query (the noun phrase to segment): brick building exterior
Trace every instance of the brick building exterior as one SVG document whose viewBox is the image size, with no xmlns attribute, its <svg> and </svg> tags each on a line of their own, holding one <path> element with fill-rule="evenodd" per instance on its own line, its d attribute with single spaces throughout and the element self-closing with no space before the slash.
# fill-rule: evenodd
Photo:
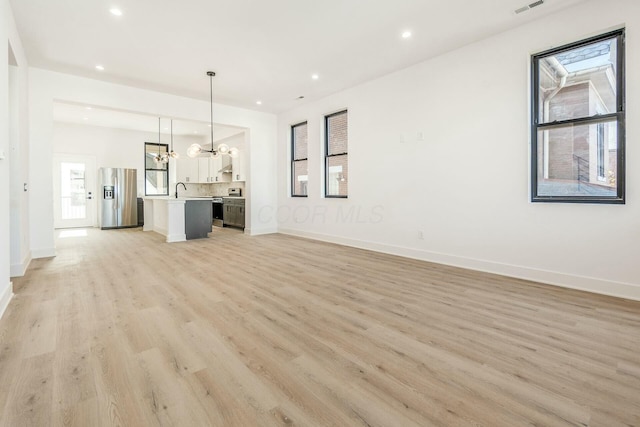
<svg viewBox="0 0 640 427">
<path fill-rule="evenodd" d="M 537 172 L 541 186 L 556 194 L 566 192 L 615 194 L 617 163 L 617 139 L 615 122 L 605 122 L 596 124 L 561 127 L 543 131 L 538 136 L 538 157 Z M 616 94 L 615 73 L 613 69 L 615 62 L 615 52 L 610 49 L 610 44 L 604 43 L 594 48 L 590 46 L 540 61 L 540 86 L 539 107 L 540 115 L 546 123 L 615 112 Z M 586 49 L 601 49 L 595 55 Z"/>
</svg>

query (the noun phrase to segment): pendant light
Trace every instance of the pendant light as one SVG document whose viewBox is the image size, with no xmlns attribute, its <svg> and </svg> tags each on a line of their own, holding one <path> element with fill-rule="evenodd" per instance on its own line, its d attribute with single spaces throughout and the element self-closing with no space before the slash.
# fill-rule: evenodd
<svg viewBox="0 0 640 427">
<path fill-rule="evenodd" d="M 158 152 L 154 159 L 156 163 L 164 163 L 164 161 L 163 157 L 160 152 L 161 134 L 160 130 L 161 126 L 161 119 L 159 116 L 158 121 Z"/>
<path fill-rule="evenodd" d="M 217 74 L 211 70 L 206 73 L 210 80 L 210 111 L 211 145 L 211 150 L 204 150 L 201 145 L 196 143 L 192 144 L 187 150 L 187 155 L 192 158 L 198 157 L 201 153 L 210 153 L 211 158 L 217 158 L 221 155 L 228 155 L 233 158 L 238 157 L 239 151 L 235 148 L 231 148 L 226 144 L 222 143 L 217 146 L 217 148 L 214 148 L 214 136 L 213 113 L 213 99 L 212 78 Z"/>
<path fill-rule="evenodd" d="M 169 154 L 166 150 L 160 157 L 161 161 L 161 163 L 166 164 L 168 164 L 170 155 Z M 159 152 L 160 150 L 160 126 L 160 117 L 159 120 Z"/>
<path fill-rule="evenodd" d="M 171 142 L 171 150 L 169 154 L 169 157 L 176 159 L 180 158 L 178 152 L 174 151 L 173 142 L 173 124 L 172 126 L 173 121 L 172 118 L 170 122 Z"/>
</svg>

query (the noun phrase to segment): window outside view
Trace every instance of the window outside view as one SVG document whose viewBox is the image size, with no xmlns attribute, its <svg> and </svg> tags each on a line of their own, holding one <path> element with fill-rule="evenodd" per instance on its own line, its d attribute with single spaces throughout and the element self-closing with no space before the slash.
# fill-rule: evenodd
<svg viewBox="0 0 640 427">
<path fill-rule="evenodd" d="M 168 182 L 168 163 L 160 162 L 156 160 L 163 154 L 168 152 L 168 144 L 149 143 L 145 143 L 145 195 L 169 195 Z"/>
<path fill-rule="evenodd" d="M 307 157 L 308 137 L 307 122 L 292 126 L 292 196 L 308 196 L 308 161 Z"/>
<path fill-rule="evenodd" d="M 85 173 L 85 165 L 82 163 L 71 163 L 61 162 L 61 219 L 82 219 L 86 217 Z"/>
<path fill-rule="evenodd" d="M 325 165 L 326 171 L 326 196 L 331 197 L 347 197 L 348 192 L 348 119 L 347 110 L 325 117 L 326 146 L 326 161 Z"/>
<path fill-rule="evenodd" d="M 584 199 L 594 198 L 603 199 L 618 197 L 619 172 L 618 163 L 619 137 L 618 133 L 619 107 L 618 81 L 622 70 L 617 70 L 618 37 L 612 37 L 579 47 L 535 58 L 538 88 L 535 142 L 536 149 L 532 154 L 535 158 L 535 178 L 534 197 L 552 197 Z"/>
</svg>

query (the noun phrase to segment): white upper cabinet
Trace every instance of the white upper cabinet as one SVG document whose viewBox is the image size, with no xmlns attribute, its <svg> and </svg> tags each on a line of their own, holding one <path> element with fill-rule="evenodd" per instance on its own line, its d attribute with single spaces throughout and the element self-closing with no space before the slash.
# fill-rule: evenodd
<svg viewBox="0 0 640 427">
<path fill-rule="evenodd" d="M 232 159 L 232 166 L 233 176 L 232 180 L 235 182 L 242 181 L 246 181 L 246 158 L 247 154 L 246 150 L 240 150 L 238 157 Z"/>
<path fill-rule="evenodd" d="M 198 183 L 210 183 L 211 181 L 210 161 L 210 157 L 197 157 L 198 165 Z"/>
<path fill-rule="evenodd" d="M 198 159 L 189 158 L 185 156 L 186 157 L 180 157 L 176 162 L 176 172 L 177 182 L 192 183 L 197 183 L 199 178 Z"/>
</svg>

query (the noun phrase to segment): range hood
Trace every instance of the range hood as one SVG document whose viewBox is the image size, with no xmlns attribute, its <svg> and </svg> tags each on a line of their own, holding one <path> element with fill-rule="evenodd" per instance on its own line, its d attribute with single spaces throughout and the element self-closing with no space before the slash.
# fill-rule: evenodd
<svg viewBox="0 0 640 427">
<path fill-rule="evenodd" d="M 225 166 L 218 171 L 220 173 L 232 173 L 232 164 L 229 164 Z"/>
</svg>

